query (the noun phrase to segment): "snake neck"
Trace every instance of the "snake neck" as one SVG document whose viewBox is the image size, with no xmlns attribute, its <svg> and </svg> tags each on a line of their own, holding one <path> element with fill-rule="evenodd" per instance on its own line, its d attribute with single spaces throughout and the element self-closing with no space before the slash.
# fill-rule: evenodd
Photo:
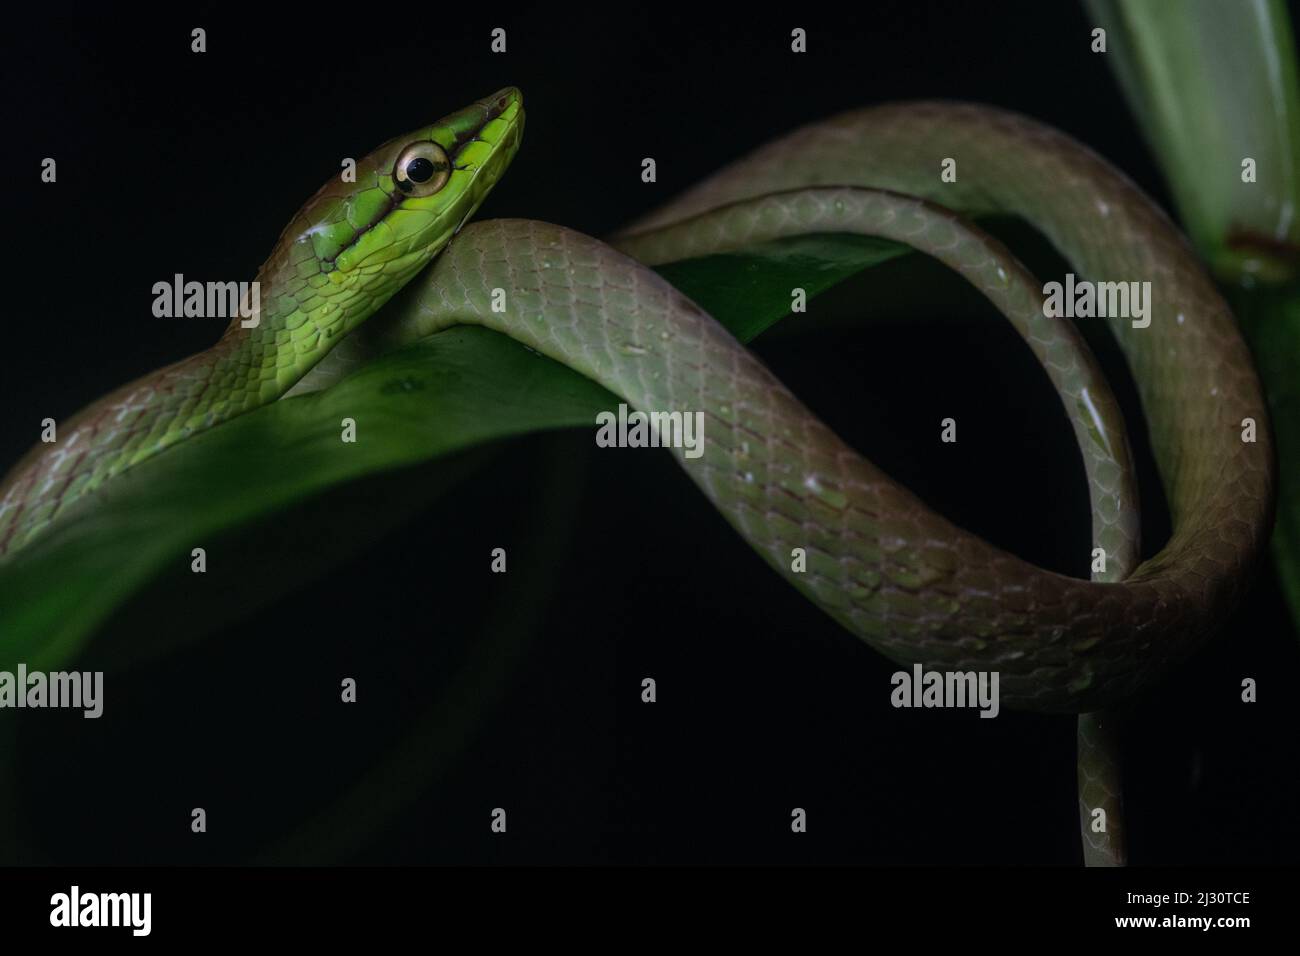
<svg viewBox="0 0 1300 956">
<path fill-rule="evenodd" d="M 112 392 L 55 426 L 51 441 L 40 443 L 18 462 L 0 484 L 0 556 L 11 554 L 33 539 L 67 506 L 98 489 L 109 479 L 193 435 L 277 399 L 323 357 L 356 319 L 361 294 L 349 283 L 306 265 L 299 244 L 281 244 L 259 271 L 255 281 L 257 297 L 248 319 L 236 316 L 213 347 L 144 376 Z"/>
</svg>

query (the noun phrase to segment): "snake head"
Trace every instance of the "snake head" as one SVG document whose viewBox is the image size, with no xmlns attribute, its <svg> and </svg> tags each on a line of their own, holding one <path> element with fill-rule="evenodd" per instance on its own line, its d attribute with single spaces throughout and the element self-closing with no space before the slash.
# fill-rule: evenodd
<svg viewBox="0 0 1300 956">
<path fill-rule="evenodd" d="M 266 267 L 278 290 L 300 283 L 294 278 L 320 276 L 333 286 L 355 289 L 364 308 L 346 309 L 350 313 L 342 331 L 359 323 L 444 248 L 504 173 L 519 148 L 524 119 L 521 93 L 509 86 L 423 128 L 388 141 L 356 163 L 354 182 L 346 169 L 309 200 L 288 227 Z"/>
</svg>

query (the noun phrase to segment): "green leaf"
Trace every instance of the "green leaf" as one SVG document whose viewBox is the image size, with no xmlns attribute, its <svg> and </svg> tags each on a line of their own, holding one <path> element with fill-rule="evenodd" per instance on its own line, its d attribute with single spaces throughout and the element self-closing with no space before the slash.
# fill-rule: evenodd
<svg viewBox="0 0 1300 956">
<path fill-rule="evenodd" d="M 791 288 L 802 287 L 810 299 L 869 266 L 878 265 L 911 251 L 907 247 L 883 240 L 851 234 L 830 234 L 794 237 L 753 246 L 740 253 L 711 256 L 662 265 L 657 270 L 678 289 L 704 307 L 742 342 L 748 342 L 791 312 Z"/>
<path fill-rule="evenodd" d="M 1249 290 L 1230 290 L 1230 299 L 1253 347 L 1260 373 L 1266 384 L 1277 449 L 1279 480 L 1279 498 L 1272 547 L 1280 583 L 1291 610 L 1292 618 L 1300 631 L 1300 433 L 1294 424 L 1300 420 L 1300 318 L 1300 283 L 1286 288 L 1257 287 Z"/>
<path fill-rule="evenodd" d="M 593 425 L 597 412 L 618 403 L 610 393 L 576 373 L 501 336 L 480 328 L 455 328 L 387 355 L 323 392 L 283 400 L 228 422 L 128 471 L 67 510 L 47 532 L 0 567 L 0 661 L 24 662 L 34 670 L 53 670 L 76 655 L 104 622 L 152 582 L 147 609 L 161 620 L 172 613 L 203 622 L 186 630 L 188 637 L 293 586 L 377 530 L 367 522 L 331 526 L 327 541 L 312 538 L 312 521 L 297 519 L 292 536 L 310 542 L 288 561 L 239 544 L 239 534 L 258 522 L 276 521 L 325 492 L 369 476 L 438 460 L 434 473 L 424 473 L 414 497 L 385 496 L 378 531 L 405 510 L 422 506 L 482 463 L 468 453 L 504 439 L 544 430 Z M 904 247 L 853 237 L 826 236 L 769 243 L 750 252 L 669 265 L 663 272 L 747 341 L 790 310 L 789 288 L 800 284 L 813 295 L 865 267 L 903 253 Z M 193 547 L 217 547 L 246 573 L 206 599 L 217 605 L 196 615 L 192 596 L 173 585 L 186 579 Z M 340 453 L 341 421 L 352 417 L 364 438 Z M 147 651 L 149 629 L 132 630 L 134 647 L 120 649 L 126 662 Z M 268 573 L 255 573 L 249 564 L 260 561 Z"/>
<path fill-rule="evenodd" d="M 1089 0 L 1086 7 L 1107 31 L 1107 60 L 1117 73 L 1126 96 L 1166 176 L 1186 230 L 1217 276 L 1233 282 L 1248 278 L 1286 282 L 1300 274 L 1300 103 L 1294 38 L 1282 0 L 1181 0 L 1177 3 L 1154 3 L 1147 0 Z M 1254 181 L 1243 181 L 1243 162 L 1253 162 Z"/>
<path fill-rule="evenodd" d="M 398 468 L 518 434 L 590 423 L 599 409 L 610 406 L 610 395 L 594 383 L 498 335 L 478 328 L 459 328 L 415 344 L 366 367 L 330 390 L 272 404 L 200 435 L 106 483 L 101 493 L 76 502 L 53 527 L 0 569 L 0 659 L 26 662 L 31 669 L 53 669 L 76 652 L 94 629 L 127 595 L 167 568 L 189 568 L 192 547 L 207 543 L 217 534 L 289 506 L 314 493 L 381 470 Z M 365 440 L 341 446 L 341 420 L 353 418 Z"/>
</svg>

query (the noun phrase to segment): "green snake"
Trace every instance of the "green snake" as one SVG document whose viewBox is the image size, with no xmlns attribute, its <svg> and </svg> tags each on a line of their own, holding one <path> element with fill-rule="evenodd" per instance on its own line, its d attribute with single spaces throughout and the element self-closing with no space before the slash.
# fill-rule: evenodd
<svg viewBox="0 0 1300 956">
<path fill-rule="evenodd" d="M 499 219 L 463 227 L 517 154 L 524 124 L 522 96 L 511 87 L 380 147 L 357 164 L 355 181 L 331 180 L 300 209 L 260 270 L 261 311 L 255 328 L 236 319 L 214 347 L 122 387 L 60 424 L 58 442 L 36 447 L 0 484 L 0 555 L 10 561 L 68 505 L 131 467 L 206 428 L 289 394 L 323 388 L 378 353 L 458 324 L 486 325 L 586 375 L 642 411 L 703 412 L 703 456 L 674 455 L 705 495 L 771 567 L 843 626 L 894 661 L 943 670 L 999 672 L 1003 703 L 1024 709 L 1080 713 L 1080 810 L 1089 862 L 1123 861 L 1111 722 L 1106 713 L 1195 649 L 1218 628 L 1242 593 L 1272 523 L 1274 459 L 1265 403 L 1249 354 L 1230 312 L 1178 230 L 1131 182 L 1091 151 L 1050 127 L 994 108 L 942 102 L 892 104 L 854 111 L 795 130 L 739 160 L 604 243 L 555 224 Z M 903 242 L 959 271 L 1015 324 L 1053 382 L 1080 443 L 1089 480 L 1094 542 L 1108 560 L 1090 582 L 1039 569 L 951 524 L 837 438 L 721 325 L 647 266 L 807 233 L 859 233 Z M 1004 247 L 969 221 L 993 213 L 1020 216 L 1048 238 L 1083 278 L 1151 283 L 1150 324 L 1107 318 L 1137 385 L 1172 518 L 1172 537 L 1158 555 L 1138 564 L 1137 501 L 1128 441 L 1115 400 L 1071 322 L 1045 315 L 1043 288 Z M 1104 835 L 1087 830 L 1088 810 L 1108 806 L 1117 824 Z M 379 308 L 419 274 L 395 308 Z"/>
</svg>

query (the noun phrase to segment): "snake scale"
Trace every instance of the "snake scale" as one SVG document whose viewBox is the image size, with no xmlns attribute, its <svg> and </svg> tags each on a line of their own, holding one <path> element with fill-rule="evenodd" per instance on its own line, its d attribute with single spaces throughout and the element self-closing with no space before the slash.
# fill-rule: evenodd
<svg viewBox="0 0 1300 956">
<path fill-rule="evenodd" d="M 1021 708 L 1085 714 L 1079 736 L 1085 753 L 1102 733 L 1096 713 L 1124 701 L 1213 634 L 1241 596 L 1271 527 L 1274 459 L 1264 397 L 1236 322 L 1180 232 L 1128 179 L 1087 148 L 1041 123 L 990 107 L 944 102 L 898 103 L 853 111 L 795 130 L 734 163 L 604 242 L 556 225 L 518 219 L 464 225 L 510 163 L 523 136 L 522 96 L 509 87 L 408 136 L 389 141 L 359 163 L 356 182 L 330 181 L 294 217 L 260 272 L 262 311 L 256 329 L 233 323 L 215 347 L 125 386 L 60 424 L 60 441 L 35 448 L 0 484 L 0 554 L 14 561 L 68 503 L 193 434 L 284 395 L 324 387 L 378 352 L 458 324 L 482 324 L 597 380 L 639 410 L 704 412 L 704 454 L 695 460 L 673 451 L 693 481 L 772 568 L 853 633 L 896 662 L 947 670 L 997 670 L 1004 703 Z M 1085 454 L 1095 542 L 1110 557 L 1106 574 L 1088 582 L 1037 568 L 954 526 L 843 443 L 717 322 L 646 266 L 730 250 L 788 235 L 855 232 L 904 242 L 958 270 L 1016 325 L 1054 383 Z M 1042 287 L 1008 251 L 969 221 L 995 212 L 1021 217 L 1041 232 L 1085 279 L 1152 283 L 1150 326 L 1108 320 L 1135 380 L 1171 513 L 1173 534 L 1159 554 L 1138 564 L 1136 495 L 1127 440 L 1114 398 L 1071 323 L 1044 316 Z M 1105 801 L 1113 752 L 1101 747 L 1098 780 L 1080 778 L 1084 803 Z M 398 309 L 379 308 L 418 275 Z M 807 553 L 806 571 L 792 567 L 795 548 Z M 956 178 L 940 177 L 945 160 L 955 160 Z M 505 311 L 494 310 L 494 290 L 505 290 Z M 1255 422 L 1254 441 L 1242 440 L 1247 419 Z M 1093 848 L 1121 860 L 1121 846 Z"/>
</svg>

